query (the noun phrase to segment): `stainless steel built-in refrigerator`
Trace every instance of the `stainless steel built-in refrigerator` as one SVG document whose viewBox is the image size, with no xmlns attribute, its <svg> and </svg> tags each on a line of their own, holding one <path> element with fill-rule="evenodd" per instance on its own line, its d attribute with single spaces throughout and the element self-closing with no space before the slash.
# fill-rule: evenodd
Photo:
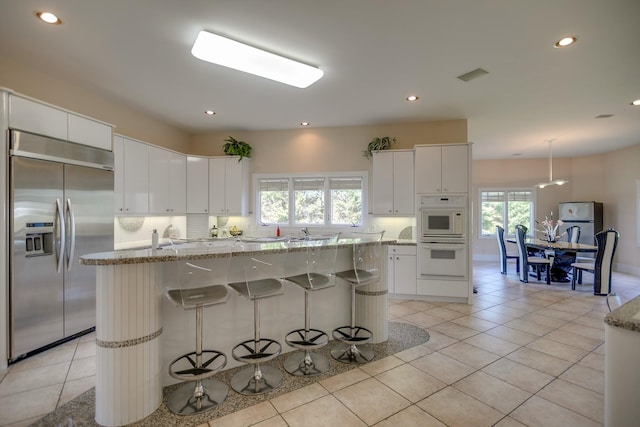
<svg viewBox="0 0 640 427">
<path fill-rule="evenodd" d="M 92 330 L 95 326 L 95 268 L 79 264 L 79 257 L 83 254 L 113 250 L 113 152 L 22 132 L 10 130 L 9 175 L 10 179 L 9 230 L 11 238 L 10 259 L 10 360 L 14 361 L 42 348 Z"/>
<path fill-rule="evenodd" d="M 598 202 L 563 202 L 559 204 L 559 217 L 564 223 L 561 229 L 562 233 L 568 228 L 576 225 L 581 227 L 579 243 L 595 245 L 595 234 L 603 230 L 603 204 Z"/>
</svg>

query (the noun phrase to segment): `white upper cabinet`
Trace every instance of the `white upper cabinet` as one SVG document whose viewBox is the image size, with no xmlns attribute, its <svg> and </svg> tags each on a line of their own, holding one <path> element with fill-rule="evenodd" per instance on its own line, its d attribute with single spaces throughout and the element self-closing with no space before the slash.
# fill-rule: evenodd
<svg viewBox="0 0 640 427">
<path fill-rule="evenodd" d="M 115 212 L 119 214 L 145 214 L 149 213 L 149 150 L 146 144 L 116 135 L 113 142 L 115 170 L 114 177 L 115 207 Z"/>
<path fill-rule="evenodd" d="M 67 121 L 68 113 L 50 106 L 14 95 L 9 95 L 9 127 L 55 138 L 67 140 L 68 132 L 68 125 Z"/>
<path fill-rule="evenodd" d="M 468 193 L 469 166 L 469 144 L 457 144 L 454 145 L 415 146 L 415 191 L 419 194 L 427 194 Z"/>
<path fill-rule="evenodd" d="M 12 94 L 9 95 L 9 127 L 59 139 L 112 151 L 112 144 L 113 128 L 107 124 L 35 101 Z"/>
<path fill-rule="evenodd" d="M 149 154 L 149 212 L 153 214 L 184 214 L 186 210 L 186 156 L 167 150 L 153 146 L 148 146 Z"/>
<path fill-rule="evenodd" d="M 212 215 L 248 215 L 249 166 L 249 158 L 240 158 L 236 156 L 224 156 L 224 157 L 209 158 L 209 213 Z"/>
<path fill-rule="evenodd" d="M 187 156 L 187 180 L 186 187 L 187 209 L 187 213 L 191 214 L 200 213 L 209 213 L 209 159 L 204 157 L 191 156 Z"/>
<path fill-rule="evenodd" d="M 380 215 L 415 215 L 414 206 L 414 191 L 413 187 L 414 175 L 414 155 L 413 150 L 395 150 L 391 151 L 381 151 L 373 154 L 373 213 Z"/>
<path fill-rule="evenodd" d="M 108 125 L 83 117 L 78 116 L 70 113 L 68 116 L 68 140 L 72 142 L 78 143 L 110 151 L 112 150 L 112 127 Z"/>
</svg>

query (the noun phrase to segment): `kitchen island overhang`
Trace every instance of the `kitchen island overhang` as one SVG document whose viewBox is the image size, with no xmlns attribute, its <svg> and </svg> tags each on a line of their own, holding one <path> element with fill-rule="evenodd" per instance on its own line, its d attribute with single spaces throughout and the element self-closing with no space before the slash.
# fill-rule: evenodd
<svg viewBox="0 0 640 427">
<path fill-rule="evenodd" d="M 108 252 L 87 255 L 81 258 L 81 264 L 97 266 L 96 371 L 96 421 L 102 425 L 116 426 L 129 424 L 142 419 L 154 412 L 162 402 L 162 387 L 177 382 L 168 375 L 168 364 L 177 356 L 195 347 L 195 319 L 192 311 L 176 307 L 164 297 L 165 285 L 175 279 L 176 262 L 178 258 L 175 251 L 166 247 L 158 250 L 149 249 Z M 234 293 L 228 302 L 222 305 L 204 308 L 205 329 L 204 346 L 218 349 L 229 355 L 234 345 L 253 335 L 253 304 Z M 295 285 L 285 282 L 285 292 L 282 296 L 265 300 L 261 310 L 263 318 L 261 328 L 264 333 L 281 341 L 284 352 L 295 350 L 284 343 L 284 336 L 291 330 L 304 324 L 304 291 Z M 380 281 L 357 288 L 357 323 L 370 329 L 374 334 L 373 343 L 387 341 L 387 288 L 384 257 L 380 257 Z M 328 332 L 350 322 L 350 286 L 339 281 L 335 287 L 314 293 L 312 310 L 314 314 L 314 327 Z M 287 266 L 298 265 L 303 273 L 306 259 L 306 248 L 303 242 L 288 249 L 278 242 L 248 243 L 243 251 L 235 251 L 231 256 L 249 256 L 258 253 L 275 257 L 288 256 Z M 181 251 L 180 259 L 194 259 L 215 271 L 217 253 L 208 246 L 188 243 L 191 247 L 186 251 Z M 351 269 L 353 240 L 341 239 L 338 243 L 336 271 Z M 229 357 L 228 369 L 240 364 Z M 395 240 L 385 240 L 382 244 L 393 244 Z"/>
</svg>

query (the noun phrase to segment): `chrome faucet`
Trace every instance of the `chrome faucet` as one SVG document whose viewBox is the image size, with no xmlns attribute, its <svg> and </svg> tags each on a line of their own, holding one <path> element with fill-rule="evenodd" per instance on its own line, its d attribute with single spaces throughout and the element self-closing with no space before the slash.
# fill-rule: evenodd
<svg viewBox="0 0 640 427">
<path fill-rule="evenodd" d="M 309 232 L 308 227 L 305 227 L 301 229 L 301 231 L 304 236 L 308 236 L 309 234 Z"/>
</svg>

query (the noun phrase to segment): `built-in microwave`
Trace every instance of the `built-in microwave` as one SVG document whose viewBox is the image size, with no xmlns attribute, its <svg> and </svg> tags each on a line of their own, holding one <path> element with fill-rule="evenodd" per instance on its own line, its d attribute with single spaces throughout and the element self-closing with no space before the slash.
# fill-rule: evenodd
<svg viewBox="0 0 640 427">
<path fill-rule="evenodd" d="M 439 209 L 433 208 L 425 208 L 421 210 L 421 232 L 423 237 L 435 237 L 439 236 L 454 237 L 464 237 L 464 209 L 460 208 Z"/>
<path fill-rule="evenodd" d="M 421 196 L 419 213 L 420 217 L 420 234 L 423 239 L 433 237 L 464 238 L 466 233 L 465 227 L 466 219 L 466 196 Z"/>
</svg>

